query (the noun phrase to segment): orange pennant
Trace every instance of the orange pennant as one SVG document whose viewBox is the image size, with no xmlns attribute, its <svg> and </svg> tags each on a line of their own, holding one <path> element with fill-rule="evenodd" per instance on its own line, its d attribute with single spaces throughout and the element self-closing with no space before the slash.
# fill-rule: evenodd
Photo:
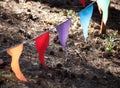
<svg viewBox="0 0 120 88">
<path fill-rule="evenodd" d="M 22 73 L 20 69 L 19 62 L 19 58 L 22 52 L 23 48 L 23 44 L 21 44 L 16 46 L 12 48 L 11 47 L 8 51 L 7 49 L 7 53 L 12 57 L 11 66 L 12 70 L 15 74 L 16 76 L 19 80 L 27 82 L 27 80 Z"/>
</svg>

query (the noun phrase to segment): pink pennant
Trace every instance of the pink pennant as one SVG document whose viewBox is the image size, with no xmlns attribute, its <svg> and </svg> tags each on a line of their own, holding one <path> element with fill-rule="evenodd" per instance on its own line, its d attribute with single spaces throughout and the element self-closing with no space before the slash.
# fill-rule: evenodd
<svg viewBox="0 0 120 88">
<path fill-rule="evenodd" d="M 44 33 L 44 34 L 40 36 L 35 39 L 36 44 L 36 48 L 38 52 L 39 56 L 39 59 L 43 67 L 44 66 L 45 68 L 46 64 L 44 58 L 44 54 L 48 46 L 49 42 L 49 32 L 48 32 Z"/>
</svg>

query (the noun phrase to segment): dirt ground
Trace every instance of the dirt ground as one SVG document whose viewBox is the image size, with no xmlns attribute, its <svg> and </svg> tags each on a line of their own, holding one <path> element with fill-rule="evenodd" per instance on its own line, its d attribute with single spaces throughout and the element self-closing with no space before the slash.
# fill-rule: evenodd
<svg viewBox="0 0 120 88">
<path fill-rule="evenodd" d="M 0 51 L 20 43 L 26 40 L 32 39 L 34 37 L 48 30 L 51 30 L 50 35 L 50 40 L 49 45 L 45 54 L 45 59 L 48 67 L 44 68 L 39 63 L 34 41 L 24 44 L 24 49 L 22 54 L 20 58 L 20 63 L 21 69 L 23 73 L 30 82 L 25 83 L 18 80 L 15 76 L 10 67 L 11 58 L 6 52 L 0 53 L 0 88 L 120 88 L 120 0 L 111 0 L 109 11 L 109 16 L 107 24 L 107 33 L 99 35 L 101 16 L 98 11 L 97 4 L 94 4 L 94 10 L 92 18 L 90 22 L 89 29 L 89 34 L 88 41 L 84 43 L 84 39 L 80 23 L 79 18 L 76 14 L 84 8 L 79 2 L 79 0 L 29 0 L 25 3 L 19 3 L 13 0 L 0 0 Z M 69 31 L 69 35 L 67 41 L 67 46 L 69 55 L 69 59 L 66 61 L 64 49 L 61 46 L 58 40 L 57 33 L 55 27 L 61 23 L 68 19 L 68 18 L 72 18 L 72 23 Z M 86 4 L 88 5 L 93 1 L 87 0 Z"/>
</svg>

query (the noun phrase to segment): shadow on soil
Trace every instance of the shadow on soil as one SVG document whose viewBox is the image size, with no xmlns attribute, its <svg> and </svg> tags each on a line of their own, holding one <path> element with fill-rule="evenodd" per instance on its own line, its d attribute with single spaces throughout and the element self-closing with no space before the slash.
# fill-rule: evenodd
<svg viewBox="0 0 120 88">
<path fill-rule="evenodd" d="M 38 75 L 37 81 L 36 83 L 32 82 L 26 83 L 27 86 L 29 86 L 29 88 L 38 88 L 36 87 L 45 88 L 52 87 L 57 88 L 59 86 L 61 88 L 82 88 L 80 87 L 85 88 L 97 88 L 95 87 L 100 88 L 120 88 L 120 79 L 117 77 L 116 77 L 109 72 L 104 72 L 104 70 L 100 70 L 93 68 L 95 67 L 88 66 L 84 64 L 85 65 L 81 65 L 81 67 L 84 67 L 88 71 L 86 76 L 85 73 L 79 73 L 77 74 L 59 67 L 58 66 L 54 68 L 48 67 L 50 68 L 43 69 L 45 68 L 39 68 L 41 69 L 39 70 L 44 72 L 41 74 L 37 74 L 34 72 L 35 73 L 30 75 L 36 75 L 34 74 Z M 89 72 L 90 70 L 92 73 L 92 74 Z M 94 75 L 95 74 L 97 75 Z"/>
</svg>

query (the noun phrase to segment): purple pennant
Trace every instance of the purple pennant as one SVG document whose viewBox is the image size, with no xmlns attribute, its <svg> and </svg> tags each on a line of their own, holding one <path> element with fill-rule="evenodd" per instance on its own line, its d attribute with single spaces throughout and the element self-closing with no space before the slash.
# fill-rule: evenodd
<svg viewBox="0 0 120 88">
<path fill-rule="evenodd" d="M 66 42 L 68 35 L 68 31 L 70 27 L 71 23 L 71 19 L 68 19 L 68 20 L 64 22 L 56 27 L 58 33 L 58 37 L 61 44 L 65 49 L 66 47 Z"/>
</svg>

